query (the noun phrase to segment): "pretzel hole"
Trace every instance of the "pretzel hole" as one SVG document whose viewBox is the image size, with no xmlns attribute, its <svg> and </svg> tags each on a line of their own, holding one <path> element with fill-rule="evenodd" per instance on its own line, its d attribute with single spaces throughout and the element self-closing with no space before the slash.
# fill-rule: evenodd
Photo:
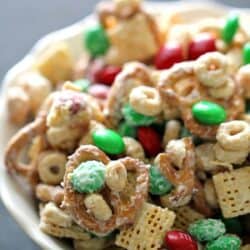
<svg viewBox="0 0 250 250">
<path fill-rule="evenodd" d="M 60 170 L 59 166 L 52 165 L 54 166 L 50 166 L 49 169 L 52 174 L 57 175 L 58 174 Z"/>
</svg>

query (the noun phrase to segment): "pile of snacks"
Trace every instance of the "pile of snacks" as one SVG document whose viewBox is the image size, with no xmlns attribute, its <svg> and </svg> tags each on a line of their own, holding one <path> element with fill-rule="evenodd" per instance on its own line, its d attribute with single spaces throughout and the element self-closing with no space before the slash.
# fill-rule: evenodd
<svg viewBox="0 0 250 250">
<path fill-rule="evenodd" d="M 188 23 L 185 17 L 175 13 L 169 14 L 167 26 L 161 25 L 158 17 L 146 11 L 138 0 L 115 0 L 101 3 L 97 7 L 98 24 L 87 29 L 83 35 L 83 44 L 88 53 L 83 55 L 75 62 L 67 45 L 63 42 L 54 44 L 38 57 L 31 70 L 20 75 L 9 89 L 7 101 L 10 121 L 17 125 L 27 124 L 10 139 L 5 156 L 6 167 L 10 174 L 18 174 L 27 180 L 38 202 L 40 210 L 40 227 L 43 232 L 56 237 L 72 239 L 75 249 L 90 250 L 107 249 L 150 250 L 164 249 L 173 250 L 230 250 L 250 249 L 250 70 L 250 36 L 240 15 L 233 13 L 221 18 L 208 17 Z"/>
</svg>

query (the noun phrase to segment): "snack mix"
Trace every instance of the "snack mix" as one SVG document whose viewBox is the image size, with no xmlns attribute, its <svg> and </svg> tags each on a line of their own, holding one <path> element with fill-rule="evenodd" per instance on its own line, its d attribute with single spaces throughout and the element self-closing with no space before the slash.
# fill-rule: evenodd
<svg viewBox="0 0 250 250">
<path fill-rule="evenodd" d="M 72 247 L 81 250 L 116 249 L 139 250 L 202 250 L 231 250 L 250 249 L 250 34 L 241 14 L 233 13 L 221 17 L 205 16 L 188 23 L 185 13 L 156 14 L 147 11 L 139 0 L 115 0 L 108 2 L 101 2 L 96 9 L 98 20 L 96 25 L 85 27 L 82 37 L 83 48 L 87 51 L 75 61 L 67 43 L 62 42 L 53 44 L 38 56 L 32 68 L 18 76 L 14 84 L 9 87 L 7 101 L 10 121 L 17 126 L 24 125 L 10 140 L 6 150 L 5 159 L 7 170 L 12 175 L 20 175 L 29 183 L 40 210 L 40 230 L 55 237 L 71 239 Z"/>
</svg>

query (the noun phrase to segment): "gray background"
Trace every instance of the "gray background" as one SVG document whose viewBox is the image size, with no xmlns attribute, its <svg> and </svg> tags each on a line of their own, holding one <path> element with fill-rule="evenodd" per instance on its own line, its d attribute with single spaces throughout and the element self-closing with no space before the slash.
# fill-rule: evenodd
<svg viewBox="0 0 250 250">
<path fill-rule="evenodd" d="M 34 0 L 0 0 L 0 79 L 2 79 L 5 72 L 28 52 L 37 40 L 49 32 L 59 29 L 75 22 L 91 12 L 97 0 L 44 0 L 40 1 Z M 22 231 L 20 228 L 8 214 L 0 201 L 0 250 L 34 250 L 39 249 Z M 250 7 L 250 0 L 221 0 L 221 2 L 236 6 L 246 7 Z"/>
</svg>

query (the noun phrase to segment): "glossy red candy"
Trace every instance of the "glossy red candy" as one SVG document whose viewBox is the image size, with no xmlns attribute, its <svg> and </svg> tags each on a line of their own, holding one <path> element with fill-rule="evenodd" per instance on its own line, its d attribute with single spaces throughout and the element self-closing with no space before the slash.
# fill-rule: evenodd
<svg viewBox="0 0 250 250">
<path fill-rule="evenodd" d="M 184 56 L 181 45 L 177 43 L 168 43 L 170 44 L 165 44 L 158 52 L 155 58 L 154 64 L 157 69 L 167 69 L 174 65 L 176 63 L 184 61 Z"/>
<path fill-rule="evenodd" d="M 121 69 L 121 67 L 110 65 L 105 65 L 103 61 L 99 59 L 99 60 L 97 59 L 91 63 L 89 68 L 89 72 L 88 76 L 91 81 L 95 83 L 100 83 L 108 85 L 112 85 L 112 84 L 114 81 L 116 76 L 120 73 Z"/>
<path fill-rule="evenodd" d="M 97 98 L 98 99 L 105 100 L 107 97 L 110 89 L 111 88 L 107 86 L 102 84 L 93 84 L 92 86 L 91 84 L 88 90 L 88 93 L 93 96 Z"/>
<path fill-rule="evenodd" d="M 166 233 L 165 240 L 165 244 L 168 250 L 198 250 L 198 245 L 194 239 L 188 234 L 184 232 L 176 230 L 177 231 L 170 231 Z"/>
<path fill-rule="evenodd" d="M 117 75 L 120 73 L 121 69 L 121 68 L 117 66 L 108 65 L 106 66 L 105 66 L 101 69 L 100 70 L 97 75 L 97 81 L 98 83 L 102 83 L 108 85 L 112 85 Z"/>
<path fill-rule="evenodd" d="M 161 153 L 161 139 L 159 135 L 153 128 L 149 127 L 139 127 L 137 131 L 137 135 L 138 139 L 143 147 L 147 155 L 151 157 L 157 155 L 160 151 Z"/>
<path fill-rule="evenodd" d="M 208 52 L 216 51 L 216 41 L 214 37 L 211 34 L 207 33 L 204 33 L 197 35 L 191 42 L 189 46 L 188 55 L 188 59 L 190 60 L 194 60 L 201 56 L 202 55 Z"/>
</svg>

